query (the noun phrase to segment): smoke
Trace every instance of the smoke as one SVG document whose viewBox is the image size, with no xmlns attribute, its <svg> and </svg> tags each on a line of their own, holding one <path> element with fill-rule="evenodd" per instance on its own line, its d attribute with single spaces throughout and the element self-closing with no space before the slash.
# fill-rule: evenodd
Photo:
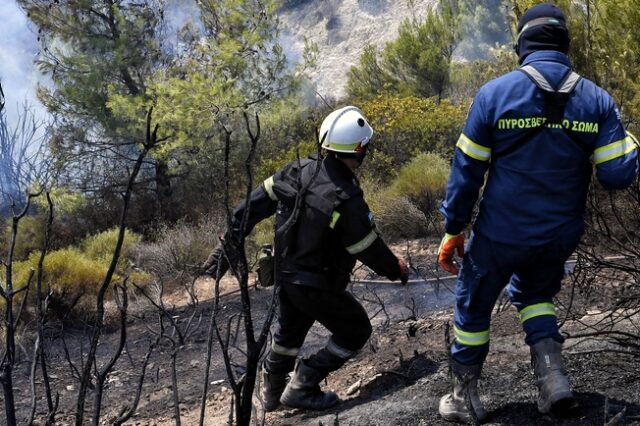
<svg viewBox="0 0 640 426">
<path fill-rule="evenodd" d="M 489 0 L 482 2 L 469 2 L 463 9 L 461 15 L 461 20 L 462 38 L 454 53 L 454 60 L 459 61 L 472 61 L 477 59 L 484 60 L 493 60 L 491 49 L 497 46 L 503 46 L 509 43 L 511 39 L 507 18 L 507 10 L 504 5 L 502 0 Z"/>
<path fill-rule="evenodd" d="M 38 83 L 50 85 L 49 81 L 37 70 L 34 62 L 37 58 L 39 49 L 36 31 L 24 12 L 19 7 L 14 0 L 1 0 L 0 5 L 0 15 L 2 22 L 0 36 L 0 79 L 5 96 L 6 103 L 5 107 L 9 128 L 14 127 L 18 120 L 19 113 L 23 110 L 25 101 L 30 104 L 37 119 L 41 121 L 46 121 L 48 114 L 43 105 L 37 100 L 36 91 Z"/>
</svg>

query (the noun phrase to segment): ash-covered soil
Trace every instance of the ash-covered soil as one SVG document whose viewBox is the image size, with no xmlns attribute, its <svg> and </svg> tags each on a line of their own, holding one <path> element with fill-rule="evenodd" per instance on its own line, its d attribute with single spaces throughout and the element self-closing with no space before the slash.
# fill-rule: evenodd
<svg viewBox="0 0 640 426">
<path fill-rule="evenodd" d="M 445 346 L 445 331 L 452 319 L 453 279 L 437 279 L 438 273 L 429 267 L 422 267 L 407 286 L 385 282 L 361 268 L 355 278 L 369 282 L 356 282 L 351 289 L 367 308 L 374 325 L 374 334 L 368 345 L 340 370 L 330 375 L 322 387 L 337 391 L 343 402 L 325 413 L 282 408 L 267 414 L 262 413 L 259 401 L 256 397 L 256 419 L 270 425 L 447 425 L 437 415 L 438 400 L 449 390 L 448 364 Z M 640 425 L 640 377 L 637 360 L 609 350 L 599 341 L 569 339 L 565 345 L 566 366 L 580 406 L 570 416 L 560 419 L 539 415 L 535 407 L 536 389 L 531 371 L 529 354 L 515 309 L 499 302 L 492 324 L 492 345 L 480 385 L 481 396 L 491 416 L 487 424 L 502 425 L 605 425 L 620 413 L 624 413 L 612 425 Z M 176 362 L 180 419 L 182 425 L 197 425 L 200 417 L 200 402 L 203 388 L 210 314 L 213 306 L 210 281 L 203 280 L 198 283 L 199 304 L 193 309 L 187 305 L 185 292 L 175 292 L 166 296 L 165 300 L 182 331 L 191 320 L 190 333 L 180 345 L 176 333 L 167 333 L 151 354 L 138 407 L 128 425 L 176 425 L 171 367 L 172 353 L 176 353 Z M 141 298 L 132 297 L 126 348 L 106 382 L 101 424 L 110 424 L 133 399 L 139 381 L 142 361 L 160 328 L 157 311 Z M 79 354 L 87 349 L 86 337 L 80 328 L 62 331 L 51 327 L 46 346 L 52 385 L 60 397 L 57 425 L 73 424 L 78 385 L 74 369 L 79 369 Z M 213 350 L 204 425 L 227 425 L 232 395 L 220 349 L 216 343 Z M 20 359 L 15 374 L 18 411 L 24 425 L 31 403 L 29 374 L 33 339 L 23 332 L 20 337 Z M 236 330 L 236 320 L 240 307 L 239 293 L 230 293 L 220 300 L 221 323 L 232 325 L 231 344 Z M 253 318 L 259 328 L 273 290 L 251 288 Z M 416 242 L 409 248 L 415 265 L 432 265 L 435 242 Z M 104 336 L 99 352 L 99 367 L 113 355 L 120 333 L 115 329 Z M 322 327 L 314 326 L 303 349 L 307 354 L 321 347 L 329 336 Z M 45 411 L 42 381 L 39 377 L 35 382 L 38 401 L 36 424 L 42 424 Z M 574 317 L 564 322 L 563 330 L 572 336 L 584 329 L 583 318 Z M 242 354 L 235 352 L 233 370 L 242 375 Z M 86 423 L 90 421 L 93 393 L 88 393 Z M 223 292 L 234 291 L 233 280 L 225 278 Z M 238 337 L 234 346 L 242 347 L 243 339 Z M 570 291 L 561 294 L 561 301 L 569 297 Z M 583 302 L 574 296 L 573 306 Z M 402 254 L 408 248 L 404 246 L 396 252 Z M 564 318 L 561 307 L 559 317 Z"/>
</svg>

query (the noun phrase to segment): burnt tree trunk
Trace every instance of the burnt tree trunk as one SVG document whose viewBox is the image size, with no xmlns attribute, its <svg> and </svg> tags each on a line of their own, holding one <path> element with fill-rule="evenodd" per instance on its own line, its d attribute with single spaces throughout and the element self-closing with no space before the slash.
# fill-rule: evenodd
<svg viewBox="0 0 640 426">
<path fill-rule="evenodd" d="M 157 213 L 159 218 L 164 220 L 173 221 L 176 215 L 172 203 L 172 194 L 171 179 L 168 164 L 163 160 L 155 160 L 155 185 L 157 209 Z"/>
</svg>

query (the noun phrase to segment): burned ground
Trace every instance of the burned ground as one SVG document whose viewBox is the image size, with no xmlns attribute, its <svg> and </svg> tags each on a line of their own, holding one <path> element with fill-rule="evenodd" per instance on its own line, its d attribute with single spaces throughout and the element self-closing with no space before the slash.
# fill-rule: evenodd
<svg viewBox="0 0 640 426">
<path fill-rule="evenodd" d="M 452 319 L 452 280 L 439 280 L 431 269 L 423 267 L 407 286 L 385 282 L 360 269 L 352 290 L 363 302 L 372 318 L 374 333 L 368 345 L 339 371 L 330 375 L 323 387 L 337 391 L 343 402 L 327 412 L 311 412 L 281 408 L 265 416 L 256 397 L 256 418 L 272 425 L 429 425 L 446 424 L 437 415 L 438 400 L 449 388 L 445 333 Z M 536 391 L 528 353 L 515 309 L 504 303 L 498 303 L 492 324 L 492 344 L 480 384 L 481 395 L 491 416 L 487 424 L 506 425 L 604 425 L 622 412 L 612 424 L 640 424 L 640 377 L 637 359 L 618 353 L 601 340 L 569 338 L 565 345 L 565 360 L 580 407 L 563 419 L 539 415 L 535 407 Z M 171 351 L 178 349 L 177 364 L 181 422 L 186 425 L 198 424 L 204 373 L 209 318 L 213 304 L 210 298 L 211 282 L 203 280 L 199 284 L 200 302 L 194 312 L 184 303 L 185 295 L 179 291 L 167 296 L 167 303 L 176 306 L 172 314 L 184 324 L 191 318 L 195 330 L 184 346 L 177 348 L 162 340 L 151 354 L 139 407 L 126 425 L 175 425 L 170 361 Z M 140 374 L 140 367 L 158 324 L 156 311 L 139 297 L 128 323 L 129 337 L 125 352 L 107 379 L 102 424 L 111 424 L 123 407 L 131 403 Z M 60 408 L 56 420 L 61 425 L 72 424 L 78 385 L 65 351 L 69 351 L 69 358 L 77 360 L 86 343 L 82 330 L 50 328 L 47 351 L 53 388 L 60 394 Z M 214 347 L 209 390 L 206 400 L 206 425 L 224 425 L 228 421 L 232 397 L 219 349 Z M 568 282 L 559 300 L 563 331 L 572 337 L 582 331 L 587 321 L 597 320 L 597 315 L 565 317 L 562 306 L 572 297 L 572 312 L 592 312 L 588 298 L 577 297 Z M 15 373 L 18 413 L 26 413 L 31 403 L 29 351 L 33 343 L 25 333 L 21 340 L 23 351 Z M 251 288 L 254 316 L 258 323 L 268 304 L 272 289 Z M 232 325 L 240 304 L 238 292 L 222 297 L 220 309 Z M 314 326 L 303 349 L 308 353 L 321 347 L 328 335 L 322 327 Z M 98 356 L 101 364 L 111 357 L 119 332 L 105 335 Z M 435 248 L 431 247 L 414 256 L 414 263 L 426 264 Z M 44 404 L 39 401 L 37 420 L 42 425 Z M 223 291 L 233 291 L 233 281 L 225 279 Z M 37 380 L 36 393 L 42 395 L 42 383 Z M 242 365 L 232 366 L 241 375 Z"/>
</svg>

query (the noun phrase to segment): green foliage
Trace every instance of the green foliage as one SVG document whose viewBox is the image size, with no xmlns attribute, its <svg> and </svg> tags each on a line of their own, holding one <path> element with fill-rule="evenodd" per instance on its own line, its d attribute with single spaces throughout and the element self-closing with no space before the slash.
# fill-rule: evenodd
<svg viewBox="0 0 640 426">
<path fill-rule="evenodd" d="M 45 258 L 43 266 L 43 293 L 51 291 L 50 310 L 55 317 L 67 319 L 92 317 L 95 309 L 95 298 L 108 269 L 108 263 L 88 257 L 79 248 L 67 248 L 50 252 Z M 26 284 L 31 269 L 36 270 L 40 254 L 34 251 L 26 261 L 14 263 L 13 281 L 20 286 Z M 126 273 L 130 281 L 142 284 L 151 279 L 145 272 L 120 270 L 114 277 L 114 281 L 120 281 Z M 34 275 L 29 291 L 30 297 L 34 298 L 36 294 L 35 288 L 36 284 Z"/>
<path fill-rule="evenodd" d="M 296 93 L 271 104 L 269 108 L 264 110 L 261 116 L 262 138 L 258 146 L 257 155 L 258 161 L 255 168 L 255 182 L 261 182 L 288 163 L 295 160 L 298 154 L 302 160 L 317 151 L 315 140 L 318 123 L 322 120 L 317 111 L 313 110 L 310 106 L 314 100 L 305 92 Z"/>
<path fill-rule="evenodd" d="M 448 162 L 438 155 L 433 153 L 422 153 L 406 164 L 400 169 L 396 178 L 387 186 L 373 179 L 364 179 L 362 185 L 366 199 L 384 236 L 389 239 L 422 237 L 428 234 L 429 225 L 437 214 L 437 209 L 444 195 L 450 169 Z"/>
<path fill-rule="evenodd" d="M 13 255 L 15 260 L 23 260 L 27 258 L 31 252 L 41 249 L 44 241 L 44 222 L 42 217 L 36 216 L 25 216 L 20 221 L 18 225 L 18 231 L 16 237 L 16 243 Z M 6 220 L 6 226 L 0 242 L 4 251 L 3 256 L 6 256 L 6 250 L 8 250 L 12 235 L 12 219 Z"/>
<path fill-rule="evenodd" d="M 635 28 L 640 17 L 640 10 L 636 0 L 608 1 L 595 2 L 583 0 L 579 1 L 560 0 L 555 3 L 564 11 L 567 17 L 571 38 L 570 57 L 577 72 L 592 80 L 610 93 L 618 104 L 627 124 L 635 129 L 640 123 L 640 69 L 638 65 L 640 61 L 640 32 L 628 30 L 620 30 Z M 529 0 L 511 0 L 514 29 L 520 16 L 530 7 L 539 2 Z"/>
<path fill-rule="evenodd" d="M 140 180 L 149 184 L 136 186 L 139 195 L 154 194 L 154 208 L 147 208 L 143 223 L 158 217 L 169 219 L 184 216 L 220 200 L 222 192 L 225 132 L 232 132 L 229 162 L 233 192 L 243 187 L 244 170 L 242 166 L 248 147 L 242 112 L 263 112 L 264 107 L 298 89 L 299 76 L 314 60 L 314 46 L 307 45 L 303 54 L 304 63 L 299 67 L 289 67 L 278 40 L 277 2 L 273 0 L 207 0 L 198 2 L 200 25 L 189 22 L 177 32 L 181 44 L 167 47 L 164 20 L 166 3 L 158 0 L 143 2 L 57 2 L 49 4 L 36 0 L 19 0 L 39 29 L 44 53 L 40 68 L 53 78 L 54 89 L 41 88 L 40 97 L 51 112 L 58 114 L 61 120 L 51 144 L 62 177 L 77 187 L 98 189 L 97 202 L 114 199 L 101 196 L 106 192 L 120 190 L 131 169 L 131 161 L 140 151 L 147 137 L 147 118 L 151 118 L 149 130 L 157 129 L 160 142 L 147 159 L 151 167 L 143 167 Z M 194 190 L 203 194 L 207 188 L 210 193 L 195 206 Z"/>
<path fill-rule="evenodd" d="M 359 60 L 359 65 L 351 67 L 348 72 L 347 91 L 350 97 L 358 99 L 369 99 L 380 93 L 391 91 L 394 83 L 393 79 L 390 73 L 384 69 L 380 57 L 380 53 L 374 44 L 368 44 L 364 48 Z"/>
<path fill-rule="evenodd" d="M 160 44 L 155 38 L 157 26 L 162 19 L 162 6 L 153 2 L 124 2 L 97 4 L 93 2 L 63 2 L 49 3 L 32 0 L 20 0 L 19 4 L 27 11 L 30 19 L 38 26 L 40 39 L 43 44 L 44 54 L 39 62 L 40 68 L 53 78 L 54 88 L 40 87 L 40 98 L 50 111 L 63 115 L 65 119 L 60 126 L 61 133 L 65 136 L 58 146 L 60 155 L 75 146 L 83 146 L 96 136 L 86 129 L 106 131 L 120 126 L 118 118 L 112 115 L 106 107 L 109 97 L 108 84 L 113 92 L 137 97 L 144 90 L 145 80 L 153 64 L 161 55 Z"/>
<path fill-rule="evenodd" d="M 49 190 L 51 200 L 54 206 L 55 214 L 58 218 L 62 216 L 73 215 L 77 214 L 78 211 L 87 206 L 87 198 L 82 194 L 78 192 L 72 192 L 70 189 L 62 187 L 54 187 Z M 45 196 L 34 198 L 34 204 L 37 205 L 40 211 L 45 211 L 49 208 L 47 200 Z"/>
<path fill-rule="evenodd" d="M 457 106 L 446 100 L 439 103 L 432 99 L 413 97 L 404 97 L 380 96 L 361 105 L 362 109 L 375 131 L 371 144 L 374 151 L 372 156 L 366 160 L 365 173 L 369 176 L 382 181 L 396 175 L 398 167 L 422 152 L 435 152 L 446 158 L 450 158 L 466 116 L 467 104 Z"/>
<path fill-rule="evenodd" d="M 378 53 L 372 45 L 365 47 L 358 66 L 350 68 L 348 75 L 347 91 L 351 97 L 362 99 L 370 99 L 381 93 L 385 92 L 403 96 L 442 97 L 448 84 L 449 72 L 453 52 L 459 40 L 458 27 L 458 18 L 455 7 L 445 1 L 440 11 L 429 10 L 424 21 L 414 18 L 405 20 L 400 27 L 397 39 L 386 44 L 383 50 Z"/>
<path fill-rule="evenodd" d="M 117 227 L 112 229 L 98 234 L 87 237 L 81 244 L 82 251 L 88 258 L 106 263 L 110 262 L 117 242 L 119 231 Z M 119 261 L 119 265 L 124 265 L 128 262 L 132 262 L 135 248 L 140 244 L 143 238 L 127 229 L 126 228 Z"/>
<path fill-rule="evenodd" d="M 100 234 L 88 237 L 79 247 L 71 247 L 50 251 L 44 259 L 43 270 L 43 292 L 52 291 L 50 308 L 54 315 L 63 318 L 78 318 L 92 315 L 95 308 L 95 297 L 105 278 L 115 246 L 116 230 L 112 230 Z M 122 281 L 126 275 L 131 283 L 144 284 L 151 278 L 146 272 L 132 269 L 130 263 L 133 254 L 134 246 L 140 242 L 141 237 L 127 230 L 123 249 L 123 253 L 112 282 Z M 13 275 L 14 287 L 25 285 L 31 269 L 36 270 L 40 256 L 40 250 L 32 252 L 25 260 L 14 263 Z M 33 299 L 36 295 L 36 282 L 35 275 L 31 283 L 29 294 Z"/>
<path fill-rule="evenodd" d="M 391 183 L 390 192 L 398 196 L 406 196 L 426 215 L 432 214 L 437 208 L 439 203 L 444 196 L 450 171 L 449 163 L 440 156 L 434 153 L 421 153 L 401 168 L 396 179 Z"/>
<path fill-rule="evenodd" d="M 68 248 L 51 252 L 45 257 L 44 268 L 44 280 L 48 287 L 59 296 L 70 295 L 79 296 L 84 293 L 90 293 L 95 295 L 106 274 L 108 265 L 85 255 L 77 248 Z M 33 253 L 26 262 L 16 262 L 14 280 L 19 283 L 25 282 L 30 268 L 36 268 L 40 253 Z"/>
<path fill-rule="evenodd" d="M 250 105 L 264 103 L 272 97 L 279 97 L 281 92 L 294 84 L 286 68 L 286 61 L 281 46 L 277 43 L 278 31 L 277 21 L 272 17 L 276 8 L 275 2 L 250 0 L 201 1 L 202 21 L 207 39 L 194 41 L 187 56 L 172 69 L 156 73 L 149 89 L 150 94 L 149 101 L 156 103 L 157 113 L 165 125 L 163 133 L 171 136 L 171 141 L 163 147 L 162 156 L 182 146 L 197 148 L 218 124 L 224 125 L 231 130 L 236 130 L 229 114 L 246 109 Z M 131 99 L 114 97 L 111 107 L 127 116 L 135 115 L 130 113 L 140 109 L 140 105 L 126 103 Z"/>
<path fill-rule="evenodd" d="M 469 62 L 464 62 L 457 63 L 451 68 L 450 87 L 447 92 L 450 100 L 455 103 L 463 102 L 473 98 L 478 91 L 480 87 L 489 81 L 511 71 L 517 67 L 517 57 L 511 46 L 506 45 L 501 47 L 490 48 L 488 55 L 490 55 L 490 59 L 480 59 Z"/>
<path fill-rule="evenodd" d="M 403 238 L 417 238 L 425 235 L 427 230 L 428 224 L 426 217 L 408 197 L 398 195 L 393 191 L 388 188 L 380 189 L 382 185 L 374 180 L 363 180 L 361 185 L 365 194 L 365 198 L 374 216 L 375 222 L 386 241 L 391 241 Z"/>
<path fill-rule="evenodd" d="M 458 47 L 456 54 L 470 60 L 481 60 L 490 61 L 494 59 L 491 50 L 497 47 L 510 43 L 511 41 L 507 31 L 508 25 L 506 21 L 508 8 L 503 0 L 487 0 L 480 2 L 473 0 L 459 0 L 459 9 L 461 41 Z"/>
<path fill-rule="evenodd" d="M 170 166 L 169 174 L 184 177 L 184 182 L 175 181 L 173 195 L 184 195 L 190 203 L 178 203 L 191 206 L 198 201 L 189 196 L 200 186 L 210 200 L 209 205 L 221 202 L 224 191 L 224 156 L 227 132 L 229 135 L 229 168 L 232 193 L 242 192 L 246 183 L 244 163 L 249 148 L 247 131 L 242 113 L 267 115 L 273 105 L 277 110 L 281 99 L 297 90 L 301 68 L 288 68 L 282 47 L 278 43 L 278 22 L 275 16 L 276 5 L 274 1 L 242 0 L 200 1 L 202 33 L 195 34 L 180 60 L 154 73 L 147 87 L 145 97 L 132 97 L 114 93 L 107 105 L 114 114 L 130 121 L 138 137 L 143 137 L 145 115 L 144 111 L 154 105 L 154 114 L 160 125 L 159 136 L 167 139 L 153 155 Z M 313 47 L 307 46 L 304 57 L 306 64 L 313 61 Z M 191 208 L 185 208 L 189 216 Z M 266 140 L 262 134 L 261 143 Z"/>
<path fill-rule="evenodd" d="M 84 216 L 84 211 L 87 207 L 86 198 L 81 195 L 62 188 L 54 188 L 50 192 L 54 210 L 55 220 L 52 227 L 52 240 L 49 244 L 55 248 L 73 244 L 80 237 L 86 233 L 86 229 L 77 222 Z M 23 217 L 19 222 L 14 255 L 15 260 L 24 260 L 34 251 L 41 251 L 43 244 L 47 212 L 49 207 L 45 195 L 33 199 L 33 205 L 37 207 L 35 214 Z M 9 218 L 0 237 L 0 246 L 8 249 L 12 231 L 12 222 Z"/>
</svg>

